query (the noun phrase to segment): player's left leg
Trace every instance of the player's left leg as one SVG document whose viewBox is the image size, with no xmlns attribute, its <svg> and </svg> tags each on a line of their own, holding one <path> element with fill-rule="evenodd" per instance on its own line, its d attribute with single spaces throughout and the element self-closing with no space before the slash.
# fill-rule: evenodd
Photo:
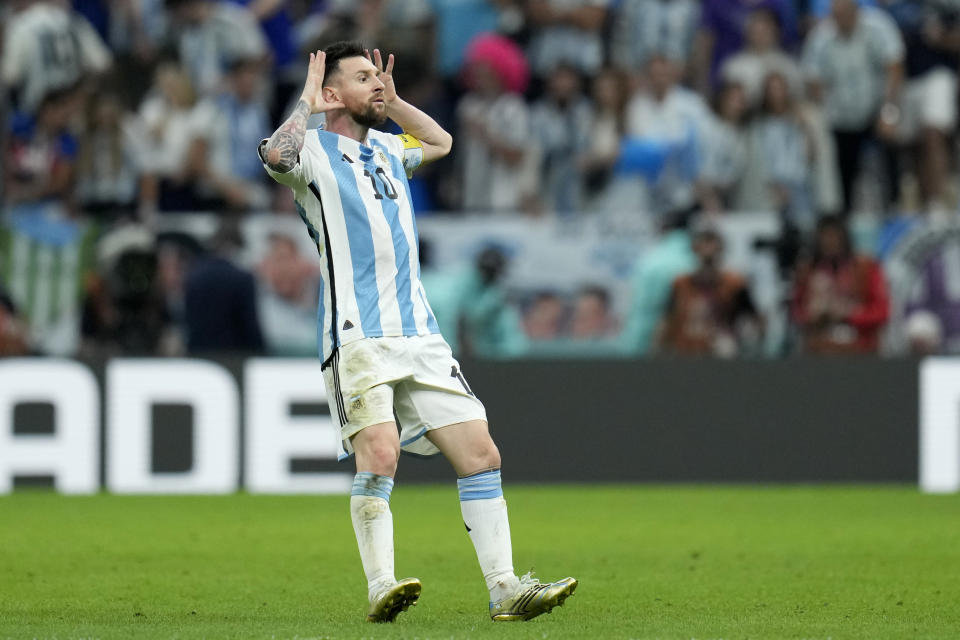
<svg viewBox="0 0 960 640">
<path fill-rule="evenodd" d="M 502 489 L 500 474 L 500 454 L 490 435 L 487 423 L 483 420 L 472 420 L 429 431 L 427 436 L 448 459 L 458 474 L 458 486 L 464 523 L 474 545 L 483 574 L 490 593 L 490 611 L 493 619 L 499 621 L 528 620 L 561 605 L 575 590 L 578 581 L 570 577 L 553 583 L 543 584 L 528 574 L 518 579 L 513 570 L 512 548 L 507 508 Z"/>
<path fill-rule="evenodd" d="M 478 419 L 430 431 L 427 436 L 448 459 L 457 473 L 461 507 L 464 523 L 474 545 L 492 601 L 497 601 L 515 592 L 520 583 L 513 570 L 511 542 L 507 508 L 503 495 L 500 478 L 500 454 L 489 434 L 487 423 Z"/>
</svg>

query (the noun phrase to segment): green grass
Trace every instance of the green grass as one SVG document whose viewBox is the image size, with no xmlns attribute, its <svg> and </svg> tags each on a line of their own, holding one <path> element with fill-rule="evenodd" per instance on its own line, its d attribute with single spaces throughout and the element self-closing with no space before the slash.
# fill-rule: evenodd
<svg viewBox="0 0 960 640">
<path fill-rule="evenodd" d="M 299 638 L 676 638 L 681 639 L 786 638 L 960 638 L 960 496 L 924 496 L 903 487 L 812 488 L 756 487 L 508 487 L 517 571 L 533 568 L 546 578 L 574 575 L 582 581 L 576 595 L 554 613 L 523 624 L 494 624 L 486 616 L 486 592 L 460 517 L 455 486 L 445 487 L 399 487 L 393 495 L 398 577 L 415 575 L 425 582 L 421 602 L 391 625 L 365 624 L 365 585 L 350 524 L 346 497 L 117 497 L 63 497 L 45 493 L 21 493 L 0 499 L 0 639 L 13 638 Z"/>
</svg>

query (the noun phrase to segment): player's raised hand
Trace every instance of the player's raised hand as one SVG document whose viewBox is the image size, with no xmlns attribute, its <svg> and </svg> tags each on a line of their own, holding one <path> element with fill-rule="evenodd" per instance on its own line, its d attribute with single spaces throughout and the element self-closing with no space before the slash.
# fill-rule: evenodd
<svg viewBox="0 0 960 640">
<path fill-rule="evenodd" d="M 307 75 L 301 99 L 305 101 L 313 114 L 326 112 L 332 110 L 346 108 L 342 101 L 325 101 L 323 97 L 323 82 L 325 70 L 325 52 L 318 51 L 310 54 Z"/>
<path fill-rule="evenodd" d="M 383 99 L 387 105 L 393 102 L 398 97 L 392 76 L 392 71 L 395 59 L 393 54 L 389 54 L 385 68 L 379 49 L 374 49 L 373 56 L 371 60 L 370 52 L 366 50 L 366 57 L 377 67 L 377 77 L 384 85 Z"/>
</svg>

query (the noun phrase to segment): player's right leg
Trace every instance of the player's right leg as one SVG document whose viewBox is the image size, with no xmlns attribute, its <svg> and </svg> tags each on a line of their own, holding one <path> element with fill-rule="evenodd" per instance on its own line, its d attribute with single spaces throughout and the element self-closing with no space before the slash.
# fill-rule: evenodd
<svg viewBox="0 0 960 640">
<path fill-rule="evenodd" d="M 400 450 L 398 429 L 394 422 L 384 422 L 363 428 L 351 440 L 356 458 L 357 472 L 351 493 L 351 515 L 363 567 L 368 583 L 368 597 L 370 605 L 366 619 L 373 622 L 390 622 L 418 600 L 422 586 L 418 579 L 410 578 L 397 582 L 394 572 L 393 526 L 389 503 Z"/>
</svg>

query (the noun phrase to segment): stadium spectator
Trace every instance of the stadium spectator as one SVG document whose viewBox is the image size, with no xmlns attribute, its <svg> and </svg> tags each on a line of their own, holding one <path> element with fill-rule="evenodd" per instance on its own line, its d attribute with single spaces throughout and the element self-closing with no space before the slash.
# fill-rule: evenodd
<svg viewBox="0 0 960 640">
<path fill-rule="evenodd" d="M 28 355 L 30 351 L 29 336 L 26 323 L 19 315 L 18 310 L 11 297 L 0 283 L 0 357 L 11 357 Z"/>
<path fill-rule="evenodd" d="M 889 301 L 885 277 L 878 263 L 868 256 L 855 254 L 846 225 L 841 218 L 830 216 L 821 219 L 817 227 L 812 257 L 797 267 L 793 289 L 792 318 L 801 333 L 803 351 L 818 354 L 843 353 L 874 353 L 878 350 L 880 333 L 889 316 Z"/>
<path fill-rule="evenodd" d="M 814 215 L 811 188 L 811 165 L 813 158 L 813 149 L 811 129 L 791 94 L 791 88 L 786 78 L 775 72 L 765 78 L 761 114 L 756 125 L 756 152 L 759 157 L 759 166 L 763 168 L 772 207 L 775 211 L 782 212 L 790 223 L 806 232 L 812 231 L 814 224 Z"/>
<path fill-rule="evenodd" d="M 316 317 L 320 278 L 319 269 L 315 260 L 308 260 L 300 251 L 298 243 L 285 231 L 275 231 L 270 234 L 268 251 L 256 268 L 258 299 L 258 311 L 265 342 L 272 354 L 307 355 L 316 353 Z"/>
<path fill-rule="evenodd" d="M 718 84 L 720 70 L 728 58 L 743 48 L 749 15 L 760 9 L 768 9 L 776 18 L 781 41 L 785 50 L 792 51 L 797 42 L 797 27 L 796 4 L 790 0 L 703 0 L 701 4 L 701 25 L 695 39 L 690 63 L 694 88 L 704 96 L 711 96 L 712 88 Z"/>
<path fill-rule="evenodd" d="M 4 202 L 8 207 L 24 210 L 50 205 L 61 214 L 72 211 L 77 154 L 77 142 L 68 127 L 79 98 L 77 90 L 69 88 L 47 92 L 41 99 L 34 116 L 22 114 L 13 119 L 12 130 L 4 155 Z"/>
<path fill-rule="evenodd" d="M 644 68 L 654 55 L 662 55 L 681 67 L 685 73 L 700 18 L 700 4 L 695 0 L 623 0 L 615 10 L 610 56 L 616 67 L 626 72 Z"/>
<path fill-rule="evenodd" d="M 0 79 L 5 86 L 14 92 L 16 109 L 26 113 L 33 113 L 47 93 L 76 86 L 86 79 L 106 72 L 112 64 L 112 55 L 96 32 L 84 18 L 66 9 L 61 3 L 50 0 L 14 0 L 14 13 L 7 18 L 4 30 L 2 65 Z"/>
<path fill-rule="evenodd" d="M 532 68 L 535 75 L 544 79 L 561 63 L 571 65 L 584 75 L 590 75 L 599 70 L 604 61 L 603 28 L 607 17 L 610 0 L 528 0 L 527 5 L 527 16 L 532 33 L 529 49 Z"/>
<path fill-rule="evenodd" d="M 500 248 L 491 246 L 484 249 L 477 255 L 472 268 L 460 282 L 460 315 L 457 321 L 462 329 L 459 333 L 461 349 L 466 353 L 484 357 L 498 358 L 522 355 L 528 347 L 520 316 L 513 305 L 509 303 L 503 279 L 508 265 L 508 258 Z"/>
<path fill-rule="evenodd" d="M 188 353 L 193 354 L 209 352 L 261 352 L 265 346 L 257 310 L 256 284 L 253 275 L 237 266 L 233 257 L 243 242 L 234 220 L 225 219 L 208 244 L 207 250 L 196 256 L 189 268 L 184 287 L 184 312 Z"/>
<path fill-rule="evenodd" d="M 589 136 L 580 152 L 580 168 L 585 210 L 621 212 L 634 210 L 643 193 L 642 183 L 635 175 L 616 171 L 615 167 L 619 158 L 625 130 L 625 109 L 627 97 L 624 74 L 617 69 L 607 68 L 597 74 L 593 79 L 591 95 L 593 103 L 592 118 L 587 128 Z"/>
<path fill-rule="evenodd" d="M 256 148 L 260 141 L 271 133 L 268 110 L 264 101 L 262 64 L 256 60 L 238 60 L 233 63 L 226 76 L 225 88 L 214 100 L 216 115 L 209 115 L 209 154 L 209 177 L 215 188 L 233 208 L 263 210 L 270 204 L 270 193 L 262 167 L 256 155 L 248 153 L 249 149 Z"/>
<path fill-rule="evenodd" d="M 216 122 L 221 116 L 210 101 L 198 101 L 188 76 L 178 66 L 167 63 L 158 68 L 154 89 L 141 106 L 140 115 L 148 135 L 141 161 L 144 174 L 141 183 L 140 199 L 141 215 L 146 218 L 156 211 L 193 211 L 216 210 L 224 207 L 225 199 L 215 189 L 223 184 L 211 163 L 210 153 L 211 137 L 216 128 Z"/>
<path fill-rule="evenodd" d="M 298 245 L 293 238 L 283 232 L 275 232 L 270 235 L 268 252 L 258 264 L 256 272 L 264 290 L 293 306 L 315 311 L 317 300 L 317 289 L 319 273 L 316 261 L 307 259 L 300 253 Z"/>
<path fill-rule="evenodd" d="M 462 208 L 469 211 L 515 211 L 531 208 L 536 194 L 538 182 L 535 178 L 538 153 L 532 144 L 529 110 L 521 95 L 527 83 L 526 61 L 516 45 L 499 36 L 480 36 L 470 45 L 467 55 L 466 80 L 469 91 L 458 104 L 459 133 L 457 145 L 461 170 Z"/>
<path fill-rule="evenodd" d="M 196 238 L 184 232 L 164 232 L 157 235 L 157 268 L 158 286 L 170 324 L 160 348 L 164 355 L 173 356 L 182 356 L 186 354 L 186 339 L 187 331 L 185 311 L 185 291 L 187 274 L 193 261 L 202 251 L 202 246 Z"/>
<path fill-rule="evenodd" d="M 548 77 L 546 95 L 534 104 L 531 110 L 533 132 L 540 150 L 541 162 L 541 193 L 547 210 L 568 216 L 577 213 L 582 207 L 581 181 L 578 169 L 578 157 L 589 141 L 591 133 L 588 127 L 592 117 L 592 109 L 589 101 L 582 92 L 580 76 L 575 68 L 562 64 L 552 71 Z"/>
<path fill-rule="evenodd" d="M 746 282 L 741 275 L 722 268 L 724 241 L 716 230 L 705 228 L 696 232 L 692 241 L 692 248 L 699 264 L 693 272 L 678 277 L 672 284 L 663 322 L 660 330 L 659 343 L 661 350 L 667 353 L 732 357 L 757 349 L 762 321 L 753 302 Z"/>
<path fill-rule="evenodd" d="M 157 277 L 157 260 L 154 235 L 142 226 L 124 226 L 103 237 L 98 247 L 98 269 L 86 281 L 81 324 L 82 341 L 81 352 L 84 356 L 100 358 L 119 355 L 160 355 L 159 348 L 169 322 Z"/>
<path fill-rule="evenodd" d="M 885 205 L 897 198 L 899 177 L 894 172 L 895 160 L 891 145 L 900 119 L 899 99 L 903 72 L 904 45 L 895 23 L 881 8 L 859 7 L 855 0 L 833 0 L 831 16 L 818 24 L 807 38 L 803 54 L 803 70 L 809 83 L 809 91 L 823 106 L 836 143 L 843 198 L 843 213 L 850 213 L 854 204 L 854 183 L 861 166 L 861 155 L 868 142 L 878 143 L 887 155 L 887 175 L 884 181 L 890 190 Z"/>
<path fill-rule="evenodd" d="M 714 117 L 710 119 L 703 142 L 703 164 L 700 183 L 700 201 L 706 213 L 717 213 L 728 210 L 739 197 L 738 204 L 743 205 L 741 190 L 749 159 L 749 133 L 747 125 L 748 108 L 745 91 L 741 85 L 734 83 L 724 83 L 717 92 L 714 103 Z"/>
<path fill-rule="evenodd" d="M 145 151 L 139 147 L 143 134 L 135 117 L 125 111 L 117 96 L 107 93 L 98 93 L 88 100 L 84 127 L 80 142 L 77 164 L 77 198 L 81 211 L 108 222 L 122 216 L 129 217 L 136 212 L 140 174 L 139 163 Z"/>
<path fill-rule="evenodd" d="M 948 210 L 947 192 L 950 158 L 949 140 L 956 130 L 957 118 L 957 70 L 960 65 L 960 7 L 955 2 L 933 1 L 921 3 L 903 0 L 897 0 L 884 6 L 896 21 L 904 38 L 906 54 L 905 63 L 906 78 L 901 103 L 902 115 L 898 135 L 899 141 L 916 146 L 917 171 L 923 203 L 928 210 L 943 212 Z"/>
<path fill-rule="evenodd" d="M 696 265 L 687 228 L 693 209 L 672 213 L 664 218 L 661 236 L 657 244 L 639 258 L 631 275 L 631 292 L 623 329 L 620 336 L 621 350 L 624 354 L 639 356 L 647 355 L 655 345 L 656 332 L 669 299 L 673 281 L 682 274 L 693 271 Z"/>
<path fill-rule="evenodd" d="M 650 185 L 650 194 L 646 206 L 650 212 L 660 216 L 669 211 L 682 210 L 693 206 L 697 198 L 696 185 L 701 169 L 696 150 L 701 143 L 711 116 L 708 108 L 699 95 L 679 85 L 679 70 L 676 64 L 662 56 L 654 56 L 647 66 L 647 84 L 634 94 L 626 107 L 626 131 L 628 135 L 641 140 L 668 144 L 684 152 L 676 153 Z"/>
<path fill-rule="evenodd" d="M 609 291 L 604 287 L 595 285 L 582 288 L 578 293 L 574 301 L 572 315 L 570 323 L 570 337 L 576 340 L 596 340 L 612 337 L 616 331 L 616 321 L 611 313 L 611 300 Z"/>
<path fill-rule="evenodd" d="M 781 45 L 777 15 L 769 8 L 763 7 L 748 13 L 744 36 L 745 42 L 742 50 L 728 58 L 722 65 L 720 74 L 722 82 L 739 84 L 743 87 L 750 107 L 755 108 L 762 104 L 765 80 L 772 73 L 780 74 L 787 82 L 792 95 L 800 97 L 803 90 L 802 78 L 798 63 L 784 51 Z"/>
<path fill-rule="evenodd" d="M 535 295 L 524 314 L 524 327 L 527 337 L 533 341 L 543 341 L 559 339 L 565 335 L 568 311 L 564 300 L 556 293 L 549 291 L 544 291 Z"/>
<path fill-rule="evenodd" d="M 437 269 L 432 266 L 432 244 L 421 240 L 420 257 L 423 269 L 422 278 L 433 311 L 442 333 L 449 342 L 455 354 L 466 354 L 490 358 L 511 357 L 523 354 L 528 349 L 519 312 L 508 302 L 503 280 L 508 264 L 508 258 L 500 248 L 492 246 L 484 248 L 468 267 L 460 269 Z"/>
<path fill-rule="evenodd" d="M 214 94 L 221 89 L 225 72 L 237 61 L 255 59 L 265 64 L 268 56 L 267 42 L 254 15 L 244 7 L 228 2 L 218 2 L 214 0 L 165 0 L 175 30 L 170 30 L 174 35 L 180 61 L 186 70 L 194 87 L 202 95 Z"/>
</svg>

